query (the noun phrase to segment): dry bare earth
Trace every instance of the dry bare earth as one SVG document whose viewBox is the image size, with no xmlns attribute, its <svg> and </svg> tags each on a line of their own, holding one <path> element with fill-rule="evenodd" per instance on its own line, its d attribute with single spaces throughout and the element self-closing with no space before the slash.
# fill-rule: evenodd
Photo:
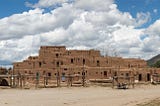
<svg viewBox="0 0 160 106">
<path fill-rule="evenodd" d="M 54 88 L 36 89 L 32 89 L 28 90 L 22 89 L 0 89 L 0 106 L 99 106 L 134 106 L 138 104 L 146 102 L 160 97 L 160 86 L 146 85 L 140 86 L 140 85 L 133 89 L 124 90 L 120 90 L 114 89 L 107 87 L 93 87 L 95 86 L 89 87 L 84 87 L 86 88 L 81 87 L 65 88 L 66 87 L 58 88 Z"/>
<path fill-rule="evenodd" d="M 155 98 L 157 99 L 154 99 L 150 101 L 144 103 L 138 104 L 136 105 L 139 106 L 160 106 L 160 98 Z"/>
</svg>

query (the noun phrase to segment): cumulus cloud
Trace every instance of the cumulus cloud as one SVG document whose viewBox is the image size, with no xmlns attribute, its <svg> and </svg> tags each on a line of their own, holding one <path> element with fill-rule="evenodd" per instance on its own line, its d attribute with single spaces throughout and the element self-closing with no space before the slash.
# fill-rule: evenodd
<svg viewBox="0 0 160 106">
<path fill-rule="evenodd" d="M 26 35 L 32 34 L 39 33 L 45 30 L 48 30 L 48 28 L 44 28 L 43 25 L 43 23 L 49 23 L 47 24 L 51 23 L 52 20 L 48 22 L 48 21 L 43 19 L 43 18 L 47 18 L 48 17 L 46 13 L 46 15 L 42 15 L 43 11 L 42 9 L 34 9 L 36 10 L 31 10 L 27 12 L 23 12 L 22 14 L 16 14 L 9 17 L 4 18 L 0 20 L 0 31 L 1 29 L 0 34 L 0 39 L 5 39 L 16 38 L 20 38 Z"/>
<path fill-rule="evenodd" d="M 139 13 L 137 13 L 136 23 L 137 25 L 136 24 L 137 27 L 141 26 L 151 20 L 151 17 L 149 12 L 145 13 L 141 12 Z"/>
<path fill-rule="evenodd" d="M 146 29 L 146 33 L 149 35 L 153 35 L 156 36 L 156 35 L 160 36 L 160 29 L 159 31 L 160 24 L 160 20 L 156 20 L 155 22 Z"/>
<path fill-rule="evenodd" d="M 53 6 L 59 5 L 63 3 L 70 1 L 68 0 L 39 0 L 38 3 L 34 4 L 32 4 L 28 2 L 24 3 L 26 4 L 26 6 L 34 8 L 45 8 Z"/>
<path fill-rule="evenodd" d="M 33 35 L 42 33 L 51 31 L 55 29 L 56 28 L 61 27 L 65 27 L 65 28 L 69 26 L 72 22 L 74 18 L 77 14 L 72 11 L 70 6 L 68 5 L 66 5 L 62 8 L 60 8 L 54 11 L 51 11 L 51 13 L 43 13 L 43 9 L 36 8 L 36 9 L 28 11 L 29 12 L 24 12 L 21 14 L 16 14 L 6 18 L 1 19 L 0 22 L 0 31 L 1 29 L 0 36 L 1 34 L 0 39 L 1 39 L 20 38 L 26 35 Z"/>
<path fill-rule="evenodd" d="M 112 3 L 114 3 L 114 0 L 88 0 L 90 1 L 82 0 L 78 0 L 76 1 L 75 1 L 74 5 L 78 8 L 82 9 L 86 11 L 107 11 L 111 10 L 111 9 L 116 7 L 117 6 Z M 114 5 L 115 7 L 112 6 Z"/>
<path fill-rule="evenodd" d="M 82 0 L 40 0 L 35 4 L 31 4 L 27 3 L 28 6 L 32 6 L 34 8 L 26 12 L 19 14 L 15 14 L 9 17 L 4 18 L 0 20 L 0 50 L 0 58 L 3 60 L 14 61 L 18 61 L 23 59 L 30 55 L 34 55 L 38 54 L 39 46 L 44 45 L 64 45 L 71 49 L 97 49 L 101 50 L 103 54 L 107 54 L 112 55 L 115 53 L 121 56 L 130 57 L 142 57 L 146 51 L 149 53 L 149 51 L 154 51 L 153 47 L 148 50 L 145 49 L 148 45 L 153 43 L 154 39 L 149 36 L 145 37 L 144 36 L 149 34 L 156 35 L 160 33 L 158 29 L 159 25 L 159 21 L 156 22 L 147 29 L 137 29 L 137 26 L 140 26 L 147 22 L 150 18 L 150 13 L 137 13 L 137 18 L 133 18 L 131 14 L 127 12 L 122 12 L 117 9 L 117 5 L 114 4 L 114 0 L 88 0 L 90 1 Z M 53 6 L 54 8 L 47 12 L 44 9 Z M 58 4 L 59 6 L 54 6 Z M 142 58 L 147 58 L 147 56 Z M 144 37 L 144 39 L 140 38 Z"/>
<path fill-rule="evenodd" d="M 147 28 L 145 30 L 145 34 L 148 36 L 144 39 L 143 43 L 143 47 L 142 48 L 144 52 L 147 52 L 152 54 L 153 55 L 159 54 L 160 50 L 160 46 L 159 48 L 160 42 L 159 43 L 160 37 L 160 33 L 159 29 L 160 25 L 160 20 L 155 21 L 152 25 L 151 25 Z"/>
<path fill-rule="evenodd" d="M 142 44 L 141 36 L 144 34 L 144 29 L 136 29 L 132 26 L 128 27 L 127 26 L 123 26 L 121 25 L 119 29 L 113 32 L 114 40 L 115 41 L 117 50 L 120 52 L 121 56 L 126 57 L 130 56 L 133 57 L 139 57 L 136 55 L 139 55 L 140 57 L 141 54 L 136 53 L 142 51 L 139 49 Z M 128 55 L 129 54 L 131 55 Z"/>
<path fill-rule="evenodd" d="M 22 61 L 24 59 L 29 55 L 34 55 L 38 53 L 38 49 L 40 45 L 39 46 L 40 42 L 40 39 L 38 39 L 39 37 L 30 36 L 26 36 L 20 39 L 15 40 L 17 41 L 13 40 L 2 40 L 0 44 L 0 50 L 1 48 L 0 56 L 1 60 L 6 61 L 8 61 L 13 62 L 14 60 L 18 61 Z M 12 64 L 11 62 L 10 64 Z"/>
</svg>

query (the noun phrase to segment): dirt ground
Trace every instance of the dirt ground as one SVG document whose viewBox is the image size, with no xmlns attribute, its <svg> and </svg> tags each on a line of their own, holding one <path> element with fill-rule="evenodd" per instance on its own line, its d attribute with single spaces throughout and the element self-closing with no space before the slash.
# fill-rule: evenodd
<svg viewBox="0 0 160 106">
<path fill-rule="evenodd" d="M 142 103 L 141 103 L 136 106 L 160 106 L 160 98 L 155 98 L 155 99 Z"/>
<path fill-rule="evenodd" d="M 36 88 L 28 89 L 0 89 L 0 106 L 135 106 L 138 104 L 146 102 L 160 97 L 160 85 L 156 86 L 152 85 L 137 85 L 134 89 L 130 89 L 124 90 L 113 89 L 109 87 L 91 86 L 93 87 L 72 87 L 50 88 L 34 89 Z"/>
</svg>

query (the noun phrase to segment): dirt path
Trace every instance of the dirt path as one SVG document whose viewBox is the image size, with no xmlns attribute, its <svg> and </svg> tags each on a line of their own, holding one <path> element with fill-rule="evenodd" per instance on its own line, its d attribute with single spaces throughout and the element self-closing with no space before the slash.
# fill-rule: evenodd
<svg viewBox="0 0 160 106">
<path fill-rule="evenodd" d="M 134 89 L 123 90 L 119 90 L 106 87 L 87 87 L 85 88 L 81 87 L 69 88 L 58 88 L 38 89 L 32 89 L 28 90 L 20 89 L 0 89 L 0 106 L 99 106 L 133 106 L 142 102 L 148 101 L 152 99 L 160 97 L 160 86 L 155 86 L 151 85 L 143 86 L 145 85 L 141 86 L 138 86 Z"/>
</svg>

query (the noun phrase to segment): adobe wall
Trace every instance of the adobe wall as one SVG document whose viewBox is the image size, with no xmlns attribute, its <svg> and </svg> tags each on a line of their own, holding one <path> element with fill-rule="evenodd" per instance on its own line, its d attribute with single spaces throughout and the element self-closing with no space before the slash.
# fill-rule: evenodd
<svg viewBox="0 0 160 106">
<path fill-rule="evenodd" d="M 30 56 L 25 60 L 21 62 L 17 62 L 13 63 L 14 68 L 14 72 L 15 74 L 19 73 L 24 74 L 30 74 L 34 75 L 38 72 L 42 76 L 47 75 L 56 78 L 57 72 L 61 73 L 60 74 L 60 75 L 77 74 L 82 75 L 83 70 L 84 71 L 86 76 L 86 79 L 102 79 L 109 78 L 115 75 L 116 72 L 123 73 L 123 75 L 128 75 L 128 70 L 135 69 L 136 69 L 135 73 L 141 73 L 143 74 L 148 72 L 149 71 L 144 69 L 148 66 L 144 60 L 138 59 L 129 59 L 118 57 L 112 57 L 106 56 L 108 57 L 101 56 L 100 51 L 94 50 L 67 50 L 65 46 L 41 46 L 39 51 L 39 55 L 37 56 Z M 146 81 L 146 77 L 142 76 L 142 80 Z"/>
</svg>

